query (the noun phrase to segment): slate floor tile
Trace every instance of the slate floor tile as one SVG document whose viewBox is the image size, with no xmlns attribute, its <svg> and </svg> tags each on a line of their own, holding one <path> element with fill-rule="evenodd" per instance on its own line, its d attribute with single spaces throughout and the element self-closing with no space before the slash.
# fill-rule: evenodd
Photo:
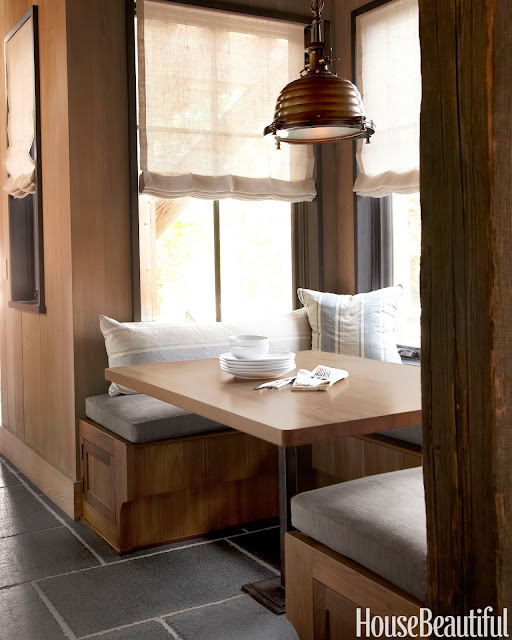
<svg viewBox="0 0 512 640">
<path fill-rule="evenodd" d="M 248 596 L 226 602 L 164 618 L 169 625 L 183 640 L 299 640 L 296 632 L 284 615 L 275 615 Z"/>
<path fill-rule="evenodd" d="M 115 631 L 100 635 L 98 640 L 170 640 L 172 637 L 169 631 L 166 630 L 163 625 L 155 621 L 150 621 Z"/>
<path fill-rule="evenodd" d="M 16 485 L 19 485 L 20 483 L 19 479 L 13 474 L 2 464 L 0 464 L 0 487 L 4 487 Z"/>
<path fill-rule="evenodd" d="M 39 581 L 38 584 L 77 636 L 81 636 L 197 606 L 238 595 L 242 584 L 271 577 L 272 574 L 225 542 L 216 542 L 161 554 L 144 557 L 127 562 L 109 565 L 83 572 Z"/>
<path fill-rule="evenodd" d="M 41 499 L 54 512 L 74 531 L 106 562 L 113 562 L 122 558 L 87 526 L 80 520 L 76 521 L 71 518 L 63 511 L 51 500 L 46 495 L 41 495 Z"/>
<path fill-rule="evenodd" d="M 0 465 L 0 469 L 4 469 L 8 473 L 10 473 L 9 468 L 15 469 L 15 470 L 20 479 L 13 475 L 15 474 L 10 474 L 15 480 L 14 484 L 20 484 L 20 482 L 25 482 L 34 492 L 38 494 L 42 494 L 42 491 L 35 485 L 23 474 L 9 461 L 5 457 L 0 455 L 0 462 L 4 462 Z"/>
<path fill-rule="evenodd" d="M 280 566 L 280 547 L 279 528 L 251 533 L 233 538 L 233 542 L 259 559 L 279 570 Z"/>
<path fill-rule="evenodd" d="M 58 640 L 65 637 L 61 629 L 35 591 L 30 585 L 22 585 L 11 588 L 0 590 L 0 640 Z"/>
<path fill-rule="evenodd" d="M 62 525 L 50 513 L 26 488 L 21 485 L 0 488 L 0 538 L 55 527 Z"/>
<path fill-rule="evenodd" d="M 95 566 L 99 563 L 82 544 L 64 527 L 60 527 L 43 531 L 37 531 L 0 539 L 0 587 L 12 585 L 83 568 Z"/>
</svg>

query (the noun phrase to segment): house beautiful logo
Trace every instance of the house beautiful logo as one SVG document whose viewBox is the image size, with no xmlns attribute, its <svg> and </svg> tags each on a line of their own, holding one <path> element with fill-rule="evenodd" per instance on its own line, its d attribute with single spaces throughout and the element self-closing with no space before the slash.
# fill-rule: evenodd
<svg viewBox="0 0 512 640">
<path fill-rule="evenodd" d="M 421 608 L 418 616 L 382 616 L 372 615 L 370 608 L 356 610 L 356 634 L 358 638 L 404 638 L 408 637 L 417 638 L 437 637 L 442 638 L 494 638 L 509 637 L 508 628 L 508 613 L 505 607 L 501 615 L 492 616 L 493 608 L 489 606 L 483 609 L 471 610 L 468 615 L 452 616 L 434 616 L 431 610 L 427 608 Z"/>
</svg>

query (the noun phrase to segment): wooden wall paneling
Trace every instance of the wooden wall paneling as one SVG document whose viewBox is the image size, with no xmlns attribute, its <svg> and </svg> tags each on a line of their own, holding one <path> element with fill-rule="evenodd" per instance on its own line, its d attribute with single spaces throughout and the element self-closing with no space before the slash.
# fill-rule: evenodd
<svg viewBox="0 0 512 640">
<path fill-rule="evenodd" d="M 324 290 L 338 293 L 355 294 L 354 232 L 352 193 L 353 181 L 352 173 L 353 161 L 353 143 L 348 141 L 321 145 L 323 160 L 323 232 L 324 254 Z M 352 0 L 341 0 L 332 3 L 332 23 L 334 56 L 339 59 L 334 64 L 335 71 L 340 76 L 351 79 L 351 67 L 352 61 L 351 46 L 350 13 L 356 3 Z"/>
<path fill-rule="evenodd" d="M 353 190 L 354 177 L 353 168 L 354 142 L 343 141 L 335 144 L 323 145 L 324 187 L 324 239 L 325 283 L 324 290 L 347 294 L 355 294 L 355 236 Z M 351 12 L 369 2 L 369 0 L 338 0 L 332 3 L 333 47 L 336 60 L 334 67 L 337 75 L 352 80 L 352 57 Z"/>
<path fill-rule="evenodd" d="M 427 516 L 429 606 L 438 613 L 459 614 L 484 605 L 493 607 L 496 613 L 512 603 L 512 538 L 509 525 L 512 518 L 510 462 L 512 439 L 511 367 L 512 339 L 510 312 L 512 306 L 510 244 L 512 236 L 511 202 L 512 198 L 511 177 L 512 171 L 510 105 L 512 101 L 510 66 L 512 31 L 509 0 L 468 3 L 458 0 L 420 0 L 420 28 L 423 86 L 421 126 L 422 262 L 421 282 L 422 316 L 422 380 L 425 484 Z"/>
<path fill-rule="evenodd" d="M 73 360 L 71 279 L 72 275 L 70 222 L 68 104 L 68 81 L 66 34 L 66 0 L 45 0 L 40 3 L 39 16 L 41 118 L 41 147 L 42 159 L 46 301 L 47 313 L 40 316 L 41 352 L 41 363 L 42 433 L 26 441 L 37 450 L 54 466 L 73 480 L 77 480 L 74 423 L 73 388 Z M 46 443 L 44 450 L 40 450 L 40 444 L 43 439 Z"/>
<path fill-rule="evenodd" d="M 67 0 L 66 5 L 67 15 L 69 82 L 70 179 L 73 289 L 73 325 L 75 364 L 75 412 L 78 417 L 84 416 L 86 396 L 105 392 L 107 388 L 103 373 L 107 361 L 103 338 L 99 329 L 98 316 L 104 314 L 121 321 L 132 320 L 129 154 L 128 145 L 128 99 L 126 57 L 125 2 L 79 2 Z"/>
<path fill-rule="evenodd" d="M 22 326 L 22 314 L 7 307 L 10 296 L 10 273 L 7 267 L 7 280 L 2 279 L 3 290 L 0 329 L 3 335 L 0 341 L 2 348 L 0 355 L 2 376 L 0 381 L 2 388 L 2 425 L 20 437 L 23 437 L 24 416 L 23 377 Z M 3 29 L 2 38 L 17 23 L 33 3 L 26 0 L 16 2 L 12 1 L 2 3 L 1 14 Z M 9 260 L 8 195 L 2 190 L 1 200 L 2 208 L 2 260 Z M 0 83 L 0 148 L 4 151 L 7 146 L 5 80 Z M 0 66 L 3 78 L 5 75 L 4 49 L 2 44 L 0 56 Z M 2 186 L 7 176 L 3 162 L 0 175 Z M 3 279 L 4 263 L 0 267 L 0 274 Z"/>
<path fill-rule="evenodd" d="M 123 321 L 133 320 L 131 254 L 130 186 L 127 59 L 126 24 L 125 3 L 119 2 L 110 3 L 98 2 L 101 10 L 99 21 L 103 28 L 102 35 L 102 58 L 99 64 L 104 71 L 102 81 L 101 94 L 104 106 L 103 125 L 98 135 L 104 145 L 106 156 L 107 172 L 101 185 L 104 205 L 101 214 L 105 221 L 105 231 L 107 246 L 105 266 L 106 314 Z M 98 369 L 103 378 L 105 374 Z M 97 319 L 93 322 L 97 328 Z M 100 342 L 103 347 L 103 337 Z"/>
<path fill-rule="evenodd" d="M 9 410 L 9 395 L 8 391 L 10 383 L 7 373 L 7 364 L 6 360 L 7 346 L 7 329 L 6 327 L 7 301 L 8 296 L 6 295 L 7 281 L 0 279 L 0 425 L 8 430 L 9 426 L 8 414 Z M 0 253 L 2 245 L 0 238 Z M 0 256 L 0 260 L 4 260 Z"/>
<path fill-rule="evenodd" d="M 33 482 L 54 502 L 66 513 L 73 518 L 80 514 L 81 506 L 81 482 L 75 482 L 67 477 L 21 440 L 4 428 L 0 428 L 0 452 L 27 477 Z"/>
<path fill-rule="evenodd" d="M 16 399 L 15 400 L 15 405 L 14 422 L 10 422 L 12 432 L 22 439 L 24 438 L 24 411 L 25 397 L 24 380 L 25 370 L 30 366 L 30 361 L 24 362 L 25 353 L 23 347 L 24 321 L 25 323 L 24 313 L 9 316 L 12 322 L 14 361 L 13 379 Z"/>
<path fill-rule="evenodd" d="M 22 312 L 6 309 L 6 316 L 7 339 L 6 360 L 6 374 L 8 382 L 7 427 L 13 433 L 22 428 L 18 425 L 23 419 L 23 364 L 22 341 Z"/>
<path fill-rule="evenodd" d="M 50 464 L 74 481 L 78 476 L 75 409 L 82 414 L 85 396 L 106 389 L 103 372 L 106 358 L 97 316 L 102 312 L 124 321 L 131 319 L 130 236 L 128 197 L 127 110 L 124 3 L 67 2 L 63 0 L 39 0 L 39 27 L 41 82 L 41 103 L 45 272 L 47 314 L 26 320 L 20 312 L 6 309 L 9 282 L 2 280 L 3 294 L 0 311 L 2 391 L 4 413 L 3 426 L 11 429 Z M 31 1 L 5 0 L 0 7 L 3 36 L 31 6 Z M 2 257 L 7 259 L 5 239 L 8 233 L 7 198 L 2 194 Z M 0 119 L 5 122 L 4 83 L 0 83 Z M 5 127 L 0 127 L 0 142 L 5 150 L 6 138 Z M 9 439 L 6 446 L 15 446 Z"/>
<path fill-rule="evenodd" d="M 42 369 L 41 364 L 41 346 L 40 325 L 38 315 L 23 312 L 23 337 L 22 346 L 26 361 L 23 373 L 21 378 L 24 392 L 24 437 L 31 446 L 45 457 L 51 454 L 52 442 L 47 439 L 44 430 L 45 415 L 43 409 L 41 378 Z"/>
</svg>

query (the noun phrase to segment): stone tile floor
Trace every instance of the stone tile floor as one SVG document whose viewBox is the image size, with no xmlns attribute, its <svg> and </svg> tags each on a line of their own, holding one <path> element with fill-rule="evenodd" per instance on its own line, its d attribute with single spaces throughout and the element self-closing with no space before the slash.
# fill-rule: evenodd
<svg viewBox="0 0 512 640">
<path fill-rule="evenodd" d="M 277 574 L 279 537 L 276 522 L 253 523 L 247 527 L 212 533 L 206 537 L 118 556 L 82 523 L 71 520 L 4 458 L 0 457 L 0 640 L 50 640 L 96 638 L 106 640 L 297 640 L 297 635 L 284 616 L 275 616 L 239 590 L 242 584 Z"/>
</svg>

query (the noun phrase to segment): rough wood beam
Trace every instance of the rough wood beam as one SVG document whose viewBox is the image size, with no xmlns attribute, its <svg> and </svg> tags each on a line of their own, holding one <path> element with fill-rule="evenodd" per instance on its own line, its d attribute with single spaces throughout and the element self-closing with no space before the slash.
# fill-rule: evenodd
<svg viewBox="0 0 512 640">
<path fill-rule="evenodd" d="M 511 605 L 511 485 L 510 468 L 512 441 L 512 325 L 510 319 L 512 303 L 510 246 L 512 238 L 511 147 L 512 75 L 510 71 L 512 32 L 509 0 L 420 0 L 420 34 L 422 50 L 423 97 L 421 121 L 421 189 L 423 234 L 421 287 L 422 307 L 422 375 L 425 483 L 428 521 L 429 569 L 429 604 L 440 613 L 468 612 L 472 608 L 489 604 L 497 608 Z"/>
</svg>

